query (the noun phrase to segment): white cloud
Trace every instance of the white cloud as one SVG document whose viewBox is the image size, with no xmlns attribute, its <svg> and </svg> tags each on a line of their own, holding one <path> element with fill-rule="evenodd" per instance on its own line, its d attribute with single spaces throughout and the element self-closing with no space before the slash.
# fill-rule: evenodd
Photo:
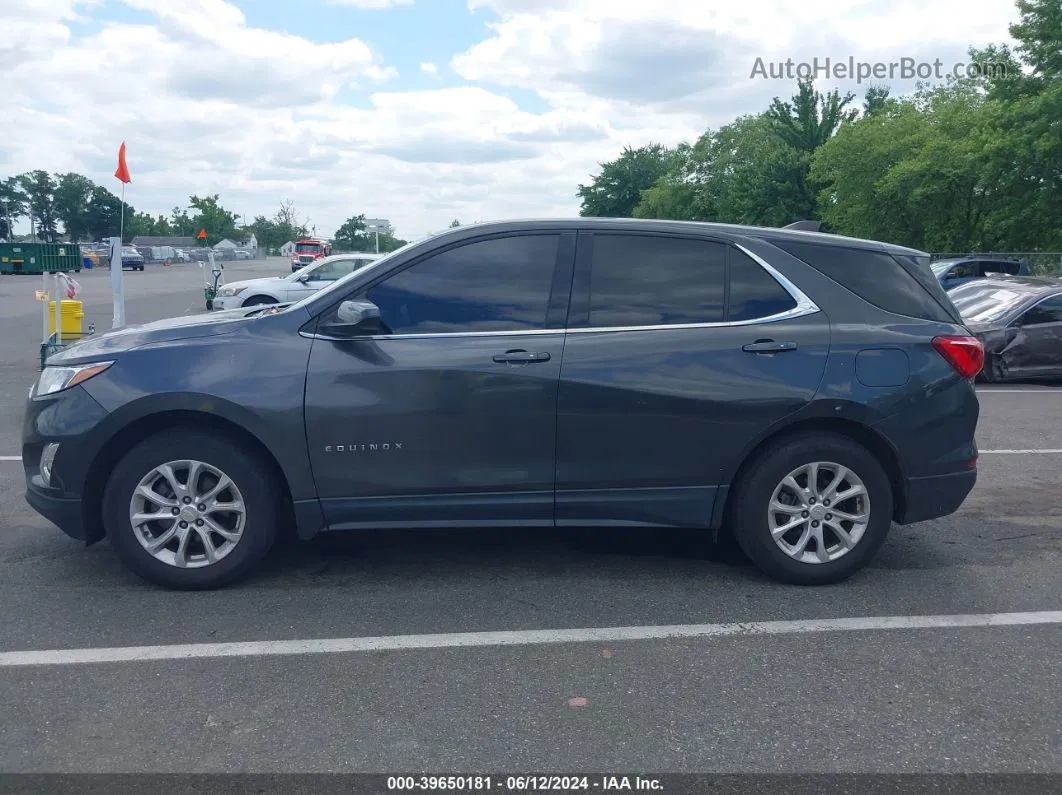
<svg viewBox="0 0 1062 795">
<path fill-rule="evenodd" d="M 393 61 L 400 53 L 381 53 L 360 38 L 329 43 L 256 27 L 228 0 L 123 0 L 148 20 L 137 24 L 106 22 L 104 0 L 20 0 L 18 9 L 0 2 L 0 84 L 5 88 L 5 112 L 20 123 L 6 127 L 0 143 L 0 176 L 35 168 L 80 171 L 112 189 L 117 146 L 127 140 L 132 179 L 126 198 L 139 209 L 165 213 L 191 195 L 220 194 L 223 205 L 250 216 L 274 212 L 281 199 L 290 199 L 326 234 L 354 213 L 391 218 L 402 236 L 419 236 L 445 227 L 454 216 L 466 222 L 510 217 L 576 214 L 576 187 L 623 148 L 652 142 L 677 143 L 745 112 L 762 110 L 772 96 L 792 94 L 792 82 L 748 79 L 756 56 L 772 61 L 830 56 L 874 60 L 962 58 L 966 47 L 1003 39 L 1015 14 L 1011 0 L 985 0 L 974 13 L 965 2 L 831 0 L 797 6 L 783 0 L 674 0 L 652 4 L 622 0 L 470 0 L 469 7 L 488 7 L 498 16 L 480 40 L 449 63 L 469 84 L 421 91 L 399 91 Z M 543 112 L 524 111 L 509 89 L 537 92 L 547 107 Z M 363 9 L 408 4 L 409 0 L 331 0 Z M 419 71 L 438 77 L 439 64 L 424 62 Z M 73 24 L 86 18 L 104 23 L 85 28 Z M 366 97 L 349 105 L 352 88 Z"/>
<path fill-rule="evenodd" d="M 330 5 L 348 6 L 368 10 L 381 10 L 397 6 L 412 5 L 416 0 L 326 0 Z"/>
</svg>

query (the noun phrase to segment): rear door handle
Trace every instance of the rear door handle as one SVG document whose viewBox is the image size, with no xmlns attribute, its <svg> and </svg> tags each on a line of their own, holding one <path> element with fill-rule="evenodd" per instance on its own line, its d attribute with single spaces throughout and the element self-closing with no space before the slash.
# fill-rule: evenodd
<svg viewBox="0 0 1062 795">
<path fill-rule="evenodd" d="M 498 354 L 493 357 L 493 361 L 497 363 L 518 364 L 525 364 L 549 361 L 551 357 L 548 352 L 530 352 L 521 349 L 507 351 L 503 354 Z"/>
<path fill-rule="evenodd" d="M 778 342 L 771 340 L 759 340 L 754 343 L 744 345 L 742 349 L 743 351 L 755 353 L 773 353 L 789 351 L 797 349 L 797 343 L 790 341 Z"/>
</svg>

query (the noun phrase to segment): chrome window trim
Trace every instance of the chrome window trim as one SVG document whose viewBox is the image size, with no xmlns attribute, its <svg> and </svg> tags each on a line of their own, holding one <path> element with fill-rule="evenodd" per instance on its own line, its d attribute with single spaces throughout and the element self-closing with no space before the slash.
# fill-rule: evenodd
<svg viewBox="0 0 1062 795">
<path fill-rule="evenodd" d="M 757 254 L 738 243 L 730 243 L 766 270 L 796 302 L 796 306 L 783 312 L 759 318 L 737 321 L 622 326 L 608 327 L 586 327 L 562 329 L 538 329 L 470 332 L 451 332 L 373 335 L 354 337 L 336 337 L 299 331 L 300 335 L 307 338 L 334 341 L 452 338 L 463 337 L 544 336 L 562 334 L 608 333 L 632 331 L 679 330 L 739 327 L 790 320 L 822 311 L 816 303 L 791 281 Z"/>
</svg>

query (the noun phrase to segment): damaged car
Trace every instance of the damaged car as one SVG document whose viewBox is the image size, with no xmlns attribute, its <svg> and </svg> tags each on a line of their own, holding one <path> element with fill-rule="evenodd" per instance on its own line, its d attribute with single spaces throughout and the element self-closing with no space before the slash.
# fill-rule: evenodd
<svg viewBox="0 0 1062 795">
<path fill-rule="evenodd" d="M 962 316 L 968 329 L 981 340 L 985 353 L 985 363 L 980 377 L 989 382 L 1052 379 L 1062 378 L 1062 277 L 1009 277 L 1001 276 L 968 283 L 949 292 L 948 296 Z"/>
</svg>

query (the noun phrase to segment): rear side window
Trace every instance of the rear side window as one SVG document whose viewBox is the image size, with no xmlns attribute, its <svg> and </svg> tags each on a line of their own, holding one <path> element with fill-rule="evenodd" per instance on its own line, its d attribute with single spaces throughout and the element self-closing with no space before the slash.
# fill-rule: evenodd
<svg viewBox="0 0 1062 795">
<path fill-rule="evenodd" d="M 784 241 L 770 241 L 776 246 L 805 262 L 831 279 L 880 309 L 899 315 L 946 323 L 955 322 L 956 318 L 934 297 L 929 288 L 921 283 L 923 277 L 940 289 L 928 272 L 924 273 L 912 262 L 910 270 L 888 254 L 876 251 Z"/>
<path fill-rule="evenodd" d="M 730 284 L 728 320 L 732 322 L 758 319 L 788 311 L 796 307 L 796 302 L 777 280 L 760 265 L 738 248 L 730 247 Z"/>
<path fill-rule="evenodd" d="M 658 236 L 594 234 L 591 270 L 589 326 L 594 327 L 623 327 L 720 322 L 724 321 L 726 248 L 724 243 Z"/>
</svg>

